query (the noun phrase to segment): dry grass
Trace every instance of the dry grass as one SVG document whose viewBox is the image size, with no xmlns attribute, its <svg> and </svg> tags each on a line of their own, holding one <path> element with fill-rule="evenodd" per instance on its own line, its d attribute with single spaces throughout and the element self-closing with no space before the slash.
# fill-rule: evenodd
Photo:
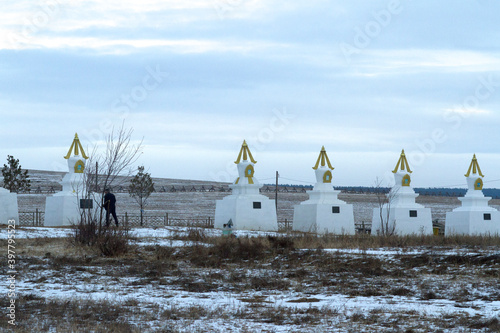
<svg viewBox="0 0 500 333">
<path fill-rule="evenodd" d="M 87 222 L 82 220 L 82 221 L 74 226 L 73 231 L 73 237 L 69 239 L 71 243 L 77 247 L 86 246 L 99 251 L 99 253 L 105 256 L 120 256 L 128 253 L 130 247 L 129 242 L 131 238 L 129 235 L 129 228 L 124 228 L 106 227 L 100 228 L 93 222 Z"/>
<path fill-rule="evenodd" d="M 142 332 L 128 322 L 127 317 L 131 315 L 136 311 L 131 308 L 124 307 L 119 304 L 106 300 L 94 301 L 89 299 L 69 300 L 57 300 L 45 299 L 32 294 L 21 295 L 16 302 L 17 308 L 16 328 L 15 332 L 31 333 L 35 327 L 38 332 L 46 332 L 54 329 L 58 332 Z M 5 320 L 1 320 L 0 326 L 3 330 L 7 330 L 9 326 Z M 8 306 L 5 304 L 5 298 L 2 298 L 2 308 Z"/>
<path fill-rule="evenodd" d="M 391 312 L 389 308 L 380 308 L 364 311 L 347 312 L 341 307 L 324 306 L 320 307 L 303 307 L 281 306 L 264 302 L 265 298 L 253 298 L 247 307 L 218 306 L 206 307 L 198 304 L 182 306 L 171 304 L 163 308 L 153 305 L 145 307 L 132 298 L 121 302 L 114 302 L 106 300 L 95 301 L 87 299 L 51 300 L 30 294 L 19 297 L 18 308 L 20 314 L 15 331 L 3 320 L 0 324 L 0 329 L 5 332 L 31 333 L 36 326 L 36 331 L 77 332 L 114 332 L 118 333 L 153 332 L 209 332 L 214 331 L 203 324 L 216 320 L 245 323 L 254 322 L 282 326 L 297 327 L 292 331 L 313 332 L 326 332 L 334 330 L 348 332 L 443 332 L 450 329 L 454 332 L 499 332 L 500 322 L 498 317 L 485 318 L 465 314 L 425 317 L 414 311 Z M 158 321 L 159 325 L 154 330 L 149 327 L 150 321 Z M 239 332 L 258 332 L 263 330 L 240 329 Z M 312 299 L 292 300 L 292 303 L 301 303 Z M 134 324 L 129 323 L 130 318 L 134 318 Z M 2 307 L 6 305 L 4 300 L 0 303 Z"/>
<path fill-rule="evenodd" d="M 89 299 L 50 299 L 28 294 L 22 295 L 19 301 L 19 332 L 27 332 L 35 324 L 39 331 L 78 332 L 147 332 L 146 323 L 156 322 L 156 332 L 183 332 L 189 323 L 216 320 L 249 322 L 309 328 L 309 332 L 325 325 L 347 332 L 426 332 L 430 324 L 435 332 L 458 326 L 462 331 L 483 332 L 495 332 L 499 325 L 498 318 L 474 317 L 463 315 L 435 317 L 408 312 L 395 313 L 390 311 L 350 312 L 334 307 L 298 306 L 305 303 L 314 304 L 320 299 L 316 295 L 344 295 L 348 297 L 407 297 L 424 302 L 441 299 L 463 304 L 480 300 L 491 302 L 500 301 L 498 282 L 500 267 L 500 255 L 488 251 L 475 254 L 458 252 L 450 254 L 455 249 L 498 249 L 499 239 L 494 237 L 380 237 L 363 235 L 345 236 L 298 234 L 255 237 L 208 237 L 204 229 L 192 228 L 187 233 L 175 235 L 193 243 L 187 246 L 175 248 L 164 246 L 130 246 L 127 251 L 117 256 L 103 256 L 99 250 L 81 245 L 68 246 L 67 239 L 22 239 L 23 251 L 19 258 L 18 270 L 24 281 L 48 289 L 54 282 L 64 286 L 99 283 L 133 291 L 137 288 L 151 288 L 152 292 L 163 295 L 165 300 L 179 292 L 193 296 L 209 292 L 229 293 L 243 302 L 244 306 L 226 307 L 219 306 L 209 307 L 197 304 L 182 306 L 164 306 L 135 299 L 93 301 Z M 352 254 L 324 249 L 332 248 L 343 249 L 397 248 L 402 245 L 402 249 L 389 260 L 364 253 Z M 276 305 L 269 295 L 293 295 L 288 306 Z M 202 326 L 188 331 L 208 332 Z M 9 328 L 4 320 L 0 325 L 0 331 Z M 420 254 L 410 254 L 413 249 L 420 249 Z M 0 306 L 6 306 L 4 297 Z"/>
<path fill-rule="evenodd" d="M 500 246 L 500 236 L 489 236 L 491 235 L 479 236 L 456 235 L 447 237 L 428 235 L 412 235 L 400 236 L 396 235 L 386 236 L 375 236 L 362 234 L 350 235 L 333 235 L 331 234 L 321 235 L 293 232 L 289 237 L 294 243 L 297 248 L 309 249 L 324 248 L 339 248 L 343 249 L 347 248 L 358 249 L 383 248 L 397 248 L 401 250 L 417 247 L 440 248 L 445 248 L 464 247 L 472 249 L 483 249 L 494 246 L 496 247 Z"/>
</svg>

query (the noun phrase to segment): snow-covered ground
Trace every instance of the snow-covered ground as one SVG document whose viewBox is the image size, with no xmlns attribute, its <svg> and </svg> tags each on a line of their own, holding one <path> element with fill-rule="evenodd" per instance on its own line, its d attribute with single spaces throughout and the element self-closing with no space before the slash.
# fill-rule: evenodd
<svg viewBox="0 0 500 333">
<path fill-rule="evenodd" d="M 187 236 L 190 229 L 196 229 L 203 230 L 203 233 L 208 237 L 216 237 L 222 235 L 222 231 L 218 229 L 208 228 L 199 228 L 170 226 L 164 226 L 166 227 L 152 228 L 131 228 L 129 234 L 131 237 L 136 238 L 141 242 L 141 240 L 148 239 L 159 241 L 170 238 L 174 235 L 179 236 Z M 16 239 L 22 239 L 45 238 L 61 238 L 71 236 L 74 232 L 73 228 L 55 227 L 57 228 L 45 227 L 21 227 L 16 230 Z M 279 236 L 283 234 L 275 232 L 265 232 L 242 230 L 235 230 L 234 235 L 238 237 L 252 237 L 272 235 L 273 236 Z M 0 235 L 0 239 L 8 239 L 8 232 L 4 232 Z"/>
<path fill-rule="evenodd" d="M 175 332 L 403 332 L 493 332 L 499 327 L 498 318 L 500 311 L 500 249 L 495 247 L 469 249 L 465 246 L 445 249 L 413 248 L 388 248 L 354 249 L 340 248 L 280 250 L 270 258 L 220 261 L 220 266 L 196 261 L 196 250 L 203 256 L 208 254 L 201 249 L 215 246 L 212 240 L 222 235 L 220 230 L 179 227 L 135 228 L 131 230 L 133 252 L 125 257 L 107 258 L 73 248 L 65 237 L 72 236 L 72 229 L 28 227 L 16 230 L 17 266 L 16 288 L 19 297 L 25 297 L 19 322 L 25 328 L 44 324 L 53 331 L 58 331 L 46 314 L 29 306 L 30 302 L 40 302 L 60 305 L 87 302 L 91 304 L 109 304 L 120 309 L 116 320 L 140 332 L 170 331 Z M 250 237 L 264 239 L 268 236 L 279 238 L 283 234 L 242 231 L 234 231 L 238 239 Z M 189 239 L 193 230 L 203 235 L 201 240 Z M 6 245 L 7 231 L 3 228 L 0 238 Z M 68 321 L 72 318 L 59 318 Z"/>
<path fill-rule="evenodd" d="M 206 219 L 215 217 L 215 202 L 230 194 L 226 192 L 179 192 L 173 193 L 167 192 L 165 193 L 153 193 L 149 199 L 145 211 L 146 215 L 163 216 L 167 214 L 174 219 Z M 375 195 L 365 194 L 341 193 L 339 198 L 353 205 L 355 222 L 371 222 L 373 209 L 377 207 L 377 199 Z M 419 196 L 416 202 L 432 209 L 432 219 L 444 222 L 446 213 L 461 205 L 457 198 L 451 197 Z M 278 200 L 278 219 L 292 221 L 294 206 L 308 199 L 308 195 L 304 193 L 279 193 Z M 37 209 L 44 212 L 47 194 L 19 194 L 18 199 L 19 211 L 32 213 Z M 117 193 L 117 214 L 123 216 L 127 211 L 127 215 L 138 215 L 140 210 L 136 202 L 127 193 Z M 496 209 L 500 208 L 500 199 L 490 200 L 490 205 Z M 263 192 L 262 194 L 274 199 L 274 193 Z"/>
</svg>

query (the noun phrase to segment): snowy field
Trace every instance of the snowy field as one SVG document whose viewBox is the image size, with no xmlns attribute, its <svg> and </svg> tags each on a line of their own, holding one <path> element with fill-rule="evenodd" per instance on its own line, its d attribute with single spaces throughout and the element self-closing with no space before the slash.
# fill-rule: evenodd
<svg viewBox="0 0 500 333">
<path fill-rule="evenodd" d="M 215 202 L 230 194 L 226 192 L 182 192 L 168 193 L 152 193 L 145 211 L 145 215 L 155 215 L 160 216 L 168 213 L 170 218 L 181 218 L 204 219 L 215 217 Z M 339 198 L 353 206 L 355 222 L 371 221 L 374 208 L 378 207 L 376 195 L 371 194 L 340 193 Z M 446 213 L 461 205 L 458 199 L 454 197 L 418 196 L 416 202 L 432 209 L 432 219 L 444 222 Z M 294 206 L 308 199 L 308 195 L 304 193 L 279 193 L 278 202 L 278 220 L 292 220 Z M 33 212 L 37 209 L 44 212 L 47 194 L 19 194 L 18 199 L 19 211 L 24 212 Z M 117 193 L 117 214 L 122 215 L 127 214 L 138 215 L 139 207 L 129 195 L 124 193 Z M 490 200 L 490 205 L 496 209 L 500 209 L 500 199 Z M 270 198 L 274 200 L 274 193 L 262 193 Z"/>
<path fill-rule="evenodd" d="M 145 214 L 160 216 L 168 213 L 170 218 L 176 219 L 204 219 L 215 217 L 215 202 L 230 194 L 226 192 L 191 192 L 158 192 L 151 195 L 145 210 Z M 368 222 L 372 219 L 373 208 L 378 207 L 376 194 L 342 193 L 338 197 L 353 206 L 355 223 Z M 455 197 L 427 196 L 418 196 L 416 202 L 430 208 L 432 213 L 432 219 L 444 222 L 446 212 L 450 211 L 459 206 L 461 202 Z M 304 193 L 290 193 L 280 192 L 278 196 L 278 219 L 292 221 L 294 206 L 308 199 L 308 195 Z M 173 186 L 178 188 L 182 186 L 189 190 L 193 186 L 199 188 L 203 185 L 207 190 L 213 186 L 218 188 L 227 184 L 202 181 L 159 178 L 154 178 L 155 188 L 159 189 L 164 188 L 168 190 Z M 39 186 L 46 189 L 52 186 L 57 189 L 64 173 L 34 170 L 30 170 L 29 173 L 32 180 L 32 187 L 33 191 Z M 24 212 L 34 212 L 37 208 L 40 212 L 45 210 L 46 197 L 53 194 L 44 193 L 40 194 L 18 194 L 19 211 Z M 127 214 L 138 215 L 140 206 L 126 193 L 116 193 L 117 201 L 117 211 L 119 215 Z M 493 208 L 500 209 L 500 199 L 493 199 L 489 203 Z M 129 180 L 120 178 L 118 183 L 125 188 Z M 271 192 L 261 193 L 274 200 L 275 194 Z"/>
<path fill-rule="evenodd" d="M 430 246 L 394 245 L 370 247 L 373 237 L 341 238 L 240 231 L 235 232 L 236 238 L 221 237 L 220 230 L 182 227 L 136 228 L 130 231 L 131 243 L 128 253 L 115 257 L 103 257 L 91 249 L 70 243 L 73 230 L 62 228 L 29 228 L 17 229 L 16 238 L 17 332 L 314 332 L 500 332 L 500 249 L 498 239 L 488 239 L 482 244 Z M 3 227 L 0 239 L 3 247 L 7 248 L 7 230 Z M 0 330 L 8 332 L 9 326 L 4 318 Z M 7 309 L 7 299 L 3 297 L 2 309 Z"/>
</svg>

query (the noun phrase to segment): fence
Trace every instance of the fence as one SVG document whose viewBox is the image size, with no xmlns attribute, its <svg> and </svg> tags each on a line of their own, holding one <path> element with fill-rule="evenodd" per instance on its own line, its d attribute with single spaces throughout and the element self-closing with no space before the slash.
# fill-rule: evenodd
<svg viewBox="0 0 500 333">
<path fill-rule="evenodd" d="M 167 212 L 162 214 L 152 215 L 143 215 L 143 221 L 142 226 L 147 227 L 176 226 L 186 226 L 212 228 L 214 227 L 214 219 L 210 217 L 204 219 L 200 218 L 171 218 Z M 44 226 L 45 212 L 38 209 L 34 211 L 29 212 L 25 211 L 19 212 L 19 225 L 24 226 Z M 134 227 L 141 226 L 140 215 L 138 214 L 130 214 L 126 212 L 122 214 L 117 215 L 121 223 L 127 226 Z M 356 233 L 369 234 L 371 233 L 371 222 L 361 221 L 363 222 L 356 222 L 355 227 Z M 292 231 L 292 221 L 286 219 L 284 220 L 278 220 L 278 231 L 283 232 Z M 433 222 L 434 231 L 436 235 L 444 235 L 444 223 L 436 221 Z"/>
<path fill-rule="evenodd" d="M 44 224 L 45 212 L 39 210 L 39 209 L 35 209 L 37 210 L 33 212 L 19 212 L 19 225 L 28 226 L 44 226 Z"/>
<path fill-rule="evenodd" d="M 232 189 L 227 185 L 198 185 L 200 184 L 190 185 L 166 185 L 154 187 L 153 192 L 158 193 L 194 192 L 232 192 Z M 53 194 L 62 190 L 62 185 L 40 185 L 35 188 L 30 188 L 29 190 L 17 192 L 19 193 L 28 194 Z M 311 191 L 312 187 L 295 186 L 287 185 L 278 185 L 278 192 L 283 193 L 306 193 L 306 189 Z M 129 193 L 127 186 L 120 185 L 118 186 L 109 186 L 110 191 L 114 193 Z M 268 185 L 259 189 L 260 192 L 273 193 L 276 191 L 275 186 Z M 103 186 L 93 186 L 90 191 L 97 192 L 103 192 Z"/>
<path fill-rule="evenodd" d="M 143 215 L 143 221 L 142 226 L 147 227 L 176 226 L 184 226 L 197 227 L 214 228 L 214 219 L 210 217 L 204 219 L 198 218 L 171 218 L 168 213 L 161 213 L 163 214 L 151 215 Z M 45 212 L 38 209 L 36 211 L 26 212 L 27 211 L 19 212 L 19 225 L 24 226 L 44 226 Z M 138 214 L 130 214 L 126 212 L 122 214 L 117 215 L 121 223 L 127 226 L 134 227 L 141 226 L 140 215 Z M 371 222 L 355 222 L 355 229 L 357 234 L 370 234 L 372 225 Z M 286 220 L 278 220 L 278 232 L 285 232 L 292 231 L 292 221 Z M 444 235 L 444 223 L 436 220 L 433 223 L 434 235 Z"/>
<path fill-rule="evenodd" d="M 184 218 L 171 218 L 168 213 L 158 215 L 143 215 L 142 226 L 149 227 L 172 226 L 185 226 L 202 227 L 213 228 L 214 224 L 213 222 L 213 218 L 209 217 L 205 219 Z M 130 214 L 126 212 L 123 214 L 117 215 L 119 220 L 126 226 L 141 226 L 141 218 L 139 214 Z"/>
<path fill-rule="evenodd" d="M 361 222 L 357 222 L 355 223 L 355 227 L 356 233 L 361 234 L 370 234 L 371 232 L 372 227 L 372 223 L 363 221 Z M 436 220 L 434 220 L 432 224 L 433 224 L 433 234 L 437 236 L 444 236 L 445 230 L 445 225 L 442 221 Z"/>
<path fill-rule="evenodd" d="M 357 234 L 369 234 L 371 233 L 372 223 L 370 222 L 363 221 L 359 222 L 355 222 L 355 230 Z"/>
<path fill-rule="evenodd" d="M 142 226 L 147 227 L 176 226 L 186 226 L 212 228 L 214 227 L 214 220 L 212 217 L 202 218 L 171 218 L 168 213 L 161 213 L 163 214 L 149 215 L 143 215 L 143 221 Z M 44 226 L 45 213 L 37 209 L 33 212 L 19 212 L 19 225 L 28 226 Z M 122 214 L 117 215 L 119 222 L 126 226 L 133 227 L 141 226 L 140 214 L 130 214 L 126 212 Z M 278 221 L 278 230 L 284 232 L 292 230 L 292 222 L 286 219 Z"/>
<path fill-rule="evenodd" d="M 278 220 L 278 231 L 283 232 L 293 231 L 292 230 L 292 221 L 288 221 L 287 219 L 283 220 Z"/>
</svg>

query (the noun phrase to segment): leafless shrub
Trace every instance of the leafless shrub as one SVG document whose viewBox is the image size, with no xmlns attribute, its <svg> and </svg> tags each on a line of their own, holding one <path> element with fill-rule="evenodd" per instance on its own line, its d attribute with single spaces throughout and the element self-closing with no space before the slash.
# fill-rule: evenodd
<svg viewBox="0 0 500 333">
<path fill-rule="evenodd" d="M 122 175 L 131 175 L 130 167 L 138 159 L 142 144 L 142 141 L 137 144 L 132 143 L 132 129 L 125 129 L 123 122 L 120 128 L 114 129 L 106 138 L 104 150 L 100 152 L 96 144 L 88 160 L 87 160 L 81 183 L 76 185 L 76 191 L 78 199 L 90 200 L 97 207 L 89 209 L 82 209 L 80 220 L 76 222 L 74 237 L 76 243 L 83 244 L 89 246 L 95 246 L 105 255 L 118 255 L 126 252 L 128 239 L 124 238 L 121 242 L 117 238 L 121 236 L 127 236 L 127 232 L 114 232 L 104 226 L 105 216 L 103 202 L 103 190 L 111 186 L 116 184 L 118 177 Z"/>
<path fill-rule="evenodd" d="M 129 240 L 130 242 L 129 229 L 127 228 L 102 228 L 100 231 L 97 224 L 93 221 L 87 221 L 81 220 L 78 224 L 74 226 L 72 240 L 73 244 L 78 244 L 91 247 L 97 249 L 99 253 L 105 256 L 119 256 L 127 253 L 130 247 Z"/>
<path fill-rule="evenodd" d="M 95 244 L 99 250 L 102 255 L 107 256 L 118 256 L 123 255 L 127 253 L 129 249 L 129 240 L 128 229 L 116 229 L 106 229 L 106 231 L 101 233 L 98 237 Z"/>
<path fill-rule="evenodd" d="M 393 188 L 386 194 L 382 188 L 382 182 L 377 178 L 375 184 L 375 188 L 379 212 L 380 224 L 380 229 L 376 230 L 377 234 L 384 236 L 390 236 L 395 234 L 396 226 L 396 221 L 391 219 L 390 213 L 390 209 L 393 202 L 397 194 L 397 189 Z"/>
<path fill-rule="evenodd" d="M 81 219 L 78 224 L 76 224 L 73 230 L 73 239 L 76 243 L 88 246 L 93 246 L 96 242 L 98 237 L 97 226 L 95 221 L 91 221 L 87 222 Z"/>
</svg>

